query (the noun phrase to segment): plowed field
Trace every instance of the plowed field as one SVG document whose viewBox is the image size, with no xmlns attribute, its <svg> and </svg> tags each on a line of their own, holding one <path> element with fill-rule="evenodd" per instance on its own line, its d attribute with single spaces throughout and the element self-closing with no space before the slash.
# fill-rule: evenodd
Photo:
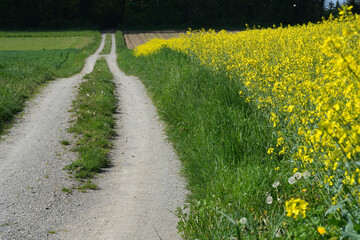
<svg viewBox="0 0 360 240">
<path fill-rule="evenodd" d="M 185 33 L 187 31 L 174 31 L 170 30 L 168 31 L 140 31 L 124 31 L 124 37 L 126 45 L 129 49 L 133 49 L 142 44 L 154 38 L 158 38 L 167 39 L 175 37 L 178 37 L 181 33 Z"/>
</svg>

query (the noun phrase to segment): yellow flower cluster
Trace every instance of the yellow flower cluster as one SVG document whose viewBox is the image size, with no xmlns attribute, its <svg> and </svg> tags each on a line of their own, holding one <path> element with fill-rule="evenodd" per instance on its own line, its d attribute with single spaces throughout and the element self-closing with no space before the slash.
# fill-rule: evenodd
<svg viewBox="0 0 360 240">
<path fill-rule="evenodd" d="M 292 217 L 297 218 L 297 217 L 299 214 L 304 218 L 306 217 L 306 213 L 307 207 L 309 203 L 301 199 L 295 199 L 293 198 L 288 201 L 286 201 L 286 206 L 285 204 L 287 215 L 288 217 Z"/>
<path fill-rule="evenodd" d="M 242 81 L 243 87 L 239 95 L 256 104 L 259 109 L 269 114 L 271 124 L 278 132 L 278 145 L 268 149 L 268 154 L 289 154 L 301 171 L 317 172 L 332 196 L 356 199 L 360 203 L 360 61 L 360 16 L 351 14 L 351 7 L 345 7 L 341 10 L 339 19 L 332 17 L 319 23 L 286 27 L 262 29 L 232 33 L 225 31 L 216 32 L 212 30 L 190 31 L 179 38 L 164 40 L 153 40 L 137 48 L 133 53 L 137 56 L 151 54 L 164 47 L 188 54 L 213 70 L 226 70 L 230 81 Z M 341 184 L 346 185 L 350 192 L 344 193 L 342 189 Z"/>
</svg>

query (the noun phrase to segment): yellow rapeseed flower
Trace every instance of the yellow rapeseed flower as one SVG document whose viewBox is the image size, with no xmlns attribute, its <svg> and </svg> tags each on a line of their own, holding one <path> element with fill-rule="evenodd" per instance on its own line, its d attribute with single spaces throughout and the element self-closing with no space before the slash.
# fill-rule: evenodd
<svg viewBox="0 0 360 240">
<path fill-rule="evenodd" d="M 269 148 L 267 151 L 267 152 L 269 155 L 273 153 L 274 149 L 275 148 Z"/>
<path fill-rule="evenodd" d="M 299 214 L 304 218 L 306 217 L 306 213 L 307 207 L 309 203 L 301 199 L 295 199 L 293 198 L 288 201 L 286 201 L 286 208 L 287 216 L 297 218 L 297 217 Z"/>
<path fill-rule="evenodd" d="M 284 148 L 278 154 L 288 154 L 302 171 L 307 170 L 312 173 L 319 173 L 320 185 L 327 186 L 333 189 L 323 194 L 333 193 L 337 195 L 337 190 L 332 183 L 343 179 L 343 183 L 348 185 L 350 193 L 345 198 L 352 197 L 360 202 L 359 194 L 360 188 L 360 175 L 354 172 L 355 166 L 350 166 L 359 161 L 360 151 L 360 125 L 359 121 L 360 105 L 360 53 L 359 49 L 360 41 L 360 17 L 351 13 L 352 8 L 348 6 L 342 6 L 339 18 L 330 15 L 329 20 L 324 20 L 320 23 L 276 28 L 248 30 L 236 33 L 230 33 L 226 31 L 216 32 L 212 30 L 191 31 L 176 38 L 167 40 L 157 39 L 152 40 L 138 47 L 133 53 L 137 56 L 152 54 L 165 47 L 188 55 L 213 71 L 225 71 L 230 81 L 239 81 L 243 87 L 237 90 L 242 97 L 269 116 L 270 125 L 276 130 L 278 139 L 276 146 Z M 273 155 L 274 149 L 268 148 L 268 153 Z M 343 169 L 349 169 L 346 177 Z"/>
</svg>

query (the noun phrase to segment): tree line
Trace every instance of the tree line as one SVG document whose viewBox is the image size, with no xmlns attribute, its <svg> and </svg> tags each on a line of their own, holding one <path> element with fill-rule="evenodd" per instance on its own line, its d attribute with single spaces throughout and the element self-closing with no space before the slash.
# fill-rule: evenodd
<svg viewBox="0 0 360 240">
<path fill-rule="evenodd" d="M 258 24 L 264 26 L 272 24 L 294 24 L 318 21 L 330 12 L 335 10 L 337 6 L 333 4 L 330 9 L 324 6 L 326 0 L 31 0 L 0 0 L 0 29 L 4 29 L 69 28 L 95 28 L 132 27 L 136 26 L 149 27 L 174 26 L 193 27 L 219 27 L 224 26 L 243 27 L 245 23 Z M 351 4 L 360 5 L 358 0 L 347 0 Z"/>
</svg>

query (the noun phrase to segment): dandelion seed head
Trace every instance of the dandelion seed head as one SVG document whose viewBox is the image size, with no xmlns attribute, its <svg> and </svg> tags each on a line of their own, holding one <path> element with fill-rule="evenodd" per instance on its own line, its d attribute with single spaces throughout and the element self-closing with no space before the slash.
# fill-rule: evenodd
<svg viewBox="0 0 360 240">
<path fill-rule="evenodd" d="M 277 180 L 272 186 L 273 188 L 277 188 L 280 184 L 279 180 L 278 182 Z"/>
<path fill-rule="evenodd" d="M 292 185 L 293 184 L 297 181 L 296 180 L 294 177 L 290 177 L 288 180 L 288 183 Z"/>
<path fill-rule="evenodd" d="M 300 180 L 302 176 L 303 175 L 299 172 L 297 172 L 294 174 L 294 178 L 297 180 Z"/>
<path fill-rule="evenodd" d="M 305 179 L 308 179 L 310 176 L 310 172 L 306 171 L 304 172 L 302 173 L 304 174 L 302 174 Z"/>
<path fill-rule="evenodd" d="M 280 228 L 279 227 L 276 231 L 275 237 L 279 238 L 283 236 L 284 232 L 284 230 Z"/>
<path fill-rule="evenodd" d="M 244 218 L 241 218 L 239 222 L 241 223 L 239 224 L 246 225 L 247 223 L 247 218 L 243 217 Z"/>
</svg>

